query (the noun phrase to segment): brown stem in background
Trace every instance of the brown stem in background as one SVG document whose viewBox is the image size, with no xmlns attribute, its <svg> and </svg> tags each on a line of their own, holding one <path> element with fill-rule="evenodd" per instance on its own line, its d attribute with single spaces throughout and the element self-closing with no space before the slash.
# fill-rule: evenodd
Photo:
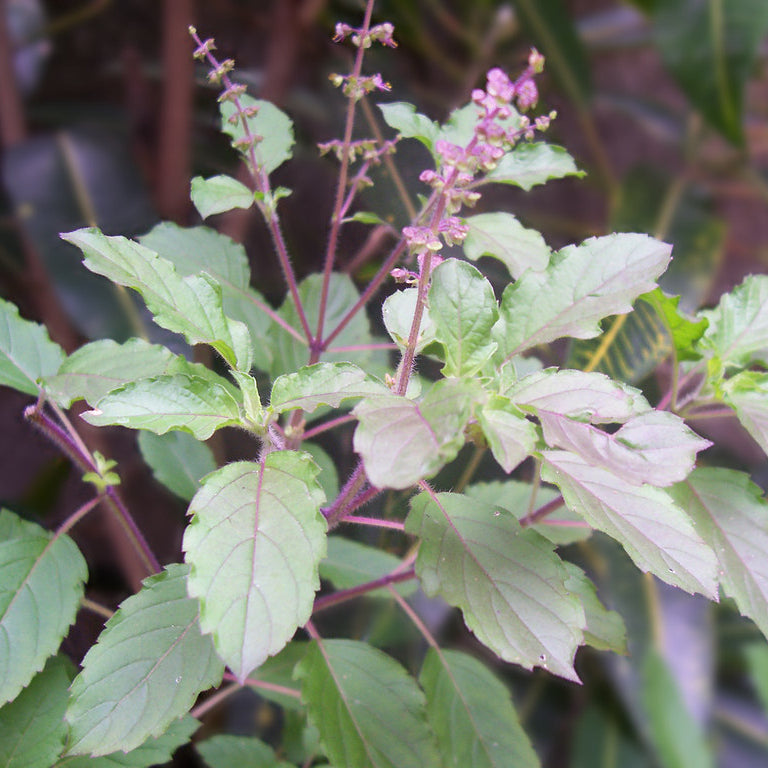
<svg viewBox="0 0 768 768">
<path fill-rule="evenodd" d="M 22 140 L 25 136 L 26 131 L 23 108 L 16 84 L 13 66 L 13 48 L 7 23 L 7 0 L 0 0 L 0 141 L 4 149 Z"/>
<path fill-rule="evenodd" d="M 156 199 L 158 210 L 162 218 L 184 223 L 189 209 L 189 190 L 193 94 L 194 84 L 194 63 L 187 29 L 193 22 L 193 0 L 165 0 L 163 22 L 163 72 L 164 76 L 157 164 Z"/>
</svg>

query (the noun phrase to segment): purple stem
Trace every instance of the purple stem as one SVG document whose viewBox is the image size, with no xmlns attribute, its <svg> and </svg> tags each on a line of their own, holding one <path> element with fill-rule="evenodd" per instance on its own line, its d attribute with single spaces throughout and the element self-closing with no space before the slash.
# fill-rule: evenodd
<svg viewBox="0 0 768 768">
<path fill-rule="evenodd" d="M 541 507 L 520 519 L 520 523 L 523 528 L 534 524 L 560 508 L 565 503 L 562 496 L 558 496 L 545 504 Z"/>
<path fill-rule="evenodd" d="M 98 472 L 98 467 L 90 455 L 84 455 L 74 439 L 39 408 L 39 403 L 24 410 L 24 417 L 36 427 L 84 472 Z M 104 499 L 112 509 L 145 565 L 152 573 L 160 572 L 162 568 L 143 535 L 113 486 L 107 486 Z M 67 528 L 69 521 L 65 521 L 62 527 Z M 75 512 L 73 518 L 81 512 L 82 508 Z"/>
<path fill-rule="evenodd" d="M 356 99 L 351 95 L 348 102 L 342 149 L 341 163 L 335 201 L 325 259 L 317 328 L 317 339 L 322 341 L 331 275 L 335 261 L 345 195 L 347 184 L 347 177 L 350 159 L 349 152 L 354 124 Z M 355 83 L 359 80 L 366 48 L 361 44 L 358 48 L 350 79 Z M 365 14 L 360 34 L 361 39 L 366 38 L 370 25 L 375 0 L 367 0 Z M 321 343 L 310 359 L 310 364 L 316 362 L 324 346 Z"/>
<path fill-rule="evenodd" d="M 394 572 L 356 587 L 338 591 L 329 595 L 317 598 L 314 603 L 313 614 L 337 604 L 386 586 L 415 578 L 415 570 L 412 568 L 404 571 Z"/>
</svg>

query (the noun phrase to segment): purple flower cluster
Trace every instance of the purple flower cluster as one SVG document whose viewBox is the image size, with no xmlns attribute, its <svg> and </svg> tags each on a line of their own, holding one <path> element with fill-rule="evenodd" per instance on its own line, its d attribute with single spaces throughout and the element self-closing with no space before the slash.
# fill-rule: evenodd
<svg viewBox="0 0 768 768">
<path fill-rule="evenodd" d="M 460 244 L 467 237 L 468 229 L 456 215 L 462 208 L 474 206 L 481 195 L 473 189 L 476 176 L 493 170 L 504 155 L 521 139 L 532 139 L 535 130 L 546 130 L 556 113 L 535 118 L 534 123 L 523 113 L 534 107 L 538 101 L 538 91 L 534 78 L 543 71 L 544 57 L 534 49 L 530 53 L 527 67 L 517 80 L 511 80 L 507 74 L 497 67 L 487 73 L 486 88 L 473 90 L 472 100 L 478 109 L 478 119 L 471 139 L 464 147 L 441 138 L 435 142 L 434 150 L 438 160 L 438 170 L 424 170 L 418 177 L 438 194 L 437 212 L 430 226 L 411 226 L 403 228 L 402 233 L 410 254 L 416 255 L 419 261 L 419 273 L 426 254 L 431 253 L 431 269 L 441 260 L 436 253 L 442 249 L 441 236 L 446 245 Z M 397 282 L 415 282 L 419 276 L 400 267 L 390 273 Z"/>
</svg>

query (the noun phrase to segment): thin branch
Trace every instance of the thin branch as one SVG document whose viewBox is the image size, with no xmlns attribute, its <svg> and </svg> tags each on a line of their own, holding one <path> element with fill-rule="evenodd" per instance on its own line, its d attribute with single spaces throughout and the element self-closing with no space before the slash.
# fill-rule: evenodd
<svg viewBox="0 0 768 768">
<path fill-rule="evenodd" d="M 303 437 L 306 440 L 311 439 L 327 431 L 342 425 L 355 421 L 356 417 L 351 414 L 345 414 L 345 415 L 332 419 L 308 430 L 304 432 Z"/>
<path fill-rule="evenodd" d="M 433 648 L 442 656 L 439 646 L 435 639 L 421 619 L 407 602 L 391 585 L 387 585 L 387 589 L 395 600 L 424 638 L 429 645 Z M 448 667 L 443 658 L 444 666 Z"/>
<path fill-rule="evenodd" d="M 235 683 L 226 687 L 220 689 L 208 697 L 200 704 L 192 709 L 189 714 L 196 719 L 200 719 L 211 710 L 217 706 L 223 701 L 242 688 L 239 683 Z"/>
<path fill-rule="evenodd" d="M 65 520 L 63 524 L 56 530 L 55 539 L 67 533 L 78 522 L 100 503 L 105 498 L 102 494 L 91 499 L 83 505 Z"/>
<path fill-rule="evenodd" d="M 342 522 L 381 528 L 387 528 L 402 531 L 404 531 L 405 527 L 404 523 L 400 521 L 386 520 L 374 518 L 362 517 L 350 515 L 346 515 Z"/>
<path fill-rule="evenodd" d="M 81 607 L 94 613 L 108 620 L 114 615 L 115 612 L 98 603 L 87 598 L 83 597 L 80 601 Z"/>
<path fill-rule="evenodd" d="M 329 595 L 316 598 L 313 609 L 313 615 L 318 612 L 326 609 L 330 607 L 387 586 L 391 584 L 395 584 L 415 578 L 415 571 L 412 567 L 407 570 L 403 571 L 396 570 L 384 576 L 361 585 L 344 590 L 340 590 Z"/>
<path fill-rule="evenodd" d="M 526 515 L 519 520 L 522 527 L 530 526 L 541 520 L 561 507 L 565 504 L 563 497 L 560 495 L 545 504 L 533 512 Z"/>
<path fill-rule="evenodd" d="M 347 185 L 347 178 L 350 160 L 349 150 L 354 126 L 356 98 L 350 94 L 347 107 L 342 147 L 341 163 L 338 178 L 336 194 L 324 264 L 323 278 L 317 324 L 317 338 L 322 341 L 331 275 L 335 262 L 345 194 Z M 350 78 L 351 83 L 359 81 L 366 47 L 361 43 L 358 48 Z M 374 0 L 367 0 L 363 23 L 359 34 L 361 41 L 367 37 L 373 10 Z M 310 358 L 310 363 L 317 361 Z"/>
</svg>

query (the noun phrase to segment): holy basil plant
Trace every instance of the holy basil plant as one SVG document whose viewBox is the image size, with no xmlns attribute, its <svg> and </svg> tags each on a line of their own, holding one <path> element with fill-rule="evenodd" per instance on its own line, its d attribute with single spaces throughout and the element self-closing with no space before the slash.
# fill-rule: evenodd
<svg viewBox="0 0 768 768">
<path fill-rule="evenodd" d="M 214 59 L 212 43 L 191 32 L 212 80 L 221 84 L 221 125 L 251 173 L 249 185 L 227 176 L 192 179 L 192 199 L 201 217 L 253 206 L 266 223 L 287 288 L 277 309 L 253 287 L 245 249 L 212 229 L 161 223 L 137 241 L 84 228 L 61 236 L 82 252 L 85 268 L 139 294 L 158 326 L 174 334 L 171 348 L 139 338 L 92 341 L 69 355 L 8 302 L 0 302 L 0 382 L 31 397 L 25 416 L 71 458 L 92 488 L 92 498 L 53 532 L 9 509 L 0 513 L 0 760 L 3 766 L 148 766 L 164 762 L 197 731 L 199 719 L 243 685 L 274 701 L 304 735 L 301 748 L 219 733 L 197 744 L 209 766 L 321 764 L 336 768 L 533 767 L 540 761 L 516 714 L 508 688 L 465 639 L 462 649 L 441 647 L 424 612 L 425 595 L 457 613 L 488 657 L 578 682 L 573 660 L 581 645 L 623 653 L 627 645 L 622 619 L 604 607 L 572 545 L 598 531 L 617 542 L 640 570 L 686 592 L 715 600 L 725 594 L 768 635 L 768 506 L 747 474 L 696 459 L 711 444 L 689 428 L 685 418 L 727 409 L 768 452 L 768 277 L 749 277 L 714 308 L 686 318 L 656 284 L 671 260 L 672 247 L 643 234 L 609 234 L 555 250 L 508 211 L 469 214 L 488 185 L 515 185 L 525 189 L 580 172 L 565 150 L 540 138 L 555 114 L 532 117 L 543 59 L 535 50 L 516 80 L 494 68 L 468 104 L 439 125 L 406 103 L 382 103 L 381 117 L 397 136 L 390 141 L 352 139 L 353 118 L 360 100 L 389 87 L 379 75 L 362 75 L 363 53 L 374 43 L 394 46 L 392 25 L 370 26 L 371 2 L 362 28 L 337 25 L 336 41 L 350 40 L 358 49 L 351 74 L 331 76 L 347 98 L 346 133 L 321 148 L 339 159 L 338 189 L 321 270 L 297 280 L 281 225 L 280 202 L 290 191 L 273 185 L 269 175 L 292 157 L 291 118 L 230 80 L 231 62 Z M 159 563 L 119 494 L 119 466 L 87 446 L 64 411 L 81 400 L 86 423 L 138 430 L 140 451 L 158 480 L 189 503 L 182 562 Z M 107 511 L 119 517 L 148 570 L 143 586 L 113 613 L 78 668 L 58 649 L 87 600 L 88 566 L 76 543 L 78 521 Z M 666 388 L 653 405 L 641 390 L 600 373 L 557 366 L 558 340 L 597 338 L 604 318 L 631 312 L 637 301 L 652 309 L 665 334 Z M 395 231 L 382 216 L 354 209 L 369 172 L 408 139 L 420 142 L 431 161 L 420 177 L 425 193 L 411 221 Z M 352 637 L 323 637 L 316 617 L 331 606 L 360 597 L 389 602 L 423 635 L 422 651 L 406 660 L 386 654 L 387 633 L 351 630 Z M 341 228 L 352 222 L 377 228 L 394 243 L 365 287 L 337 269 Z M 252 438 L 252 458 L 218 466 L 207 440 L 227 426 Z M 356 463 L 338 466 L 314 439 L 333 430 L 351 437 Z M 494 286 L 475 265 L 482 256 L 498 260 L 508 284 Z M 473 472 L 483 454 L 496 460 L 498 481 L 473 484 Z M 375 332 L 365 308 L 386 292 L 377 312 L 388 339 Z M 197 344 L 212 348 L 211 366 L 191 361 Z M 387 538 L 359 536 L 378 528 Z"/>
</svg>

